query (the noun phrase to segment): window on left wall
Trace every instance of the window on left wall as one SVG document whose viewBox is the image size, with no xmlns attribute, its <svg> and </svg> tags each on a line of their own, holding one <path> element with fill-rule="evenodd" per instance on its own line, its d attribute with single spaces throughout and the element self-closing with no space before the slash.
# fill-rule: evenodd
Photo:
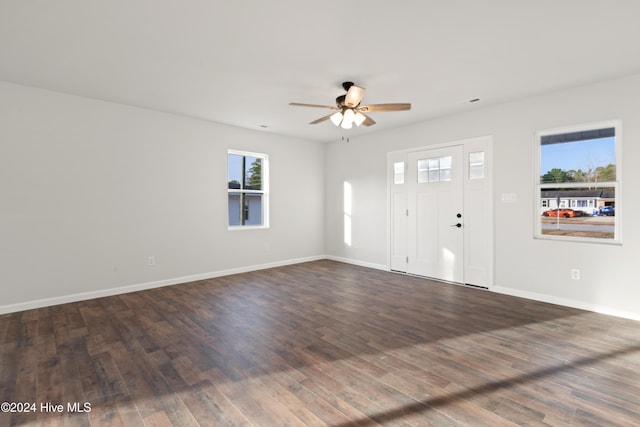
<svg viewBox="0 0 640 427">
<path fill-rule="evenodd" d="M 259 228 L 268 228 L 268 158 L 266 154 L 229 150 L 228 157 L 228 225 L 230 229 Z"/>
</svg>

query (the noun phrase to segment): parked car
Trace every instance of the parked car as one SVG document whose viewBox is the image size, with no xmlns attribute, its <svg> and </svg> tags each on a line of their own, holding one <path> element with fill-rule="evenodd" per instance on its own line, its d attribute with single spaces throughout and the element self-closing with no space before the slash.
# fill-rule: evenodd
<svg viewBox="0 0 640 427">
<path fill-rule="evenodd" d="M 598 212 L 598 215 L 603 216 L 615 216 L 615 210 L 613 206 L 604 206 L 600 208 Z"/>
<path fill-rule="evenodd" d="M 563 208 L 559 209 L 554 209 L 545 211 L 541 214 L 546 217 L 558 217 L 558 216 L 566 218 L 580 217 L 588 215 L 583 211 L 579 210 L 575 210 L 567 208 Z"/>
</svg>

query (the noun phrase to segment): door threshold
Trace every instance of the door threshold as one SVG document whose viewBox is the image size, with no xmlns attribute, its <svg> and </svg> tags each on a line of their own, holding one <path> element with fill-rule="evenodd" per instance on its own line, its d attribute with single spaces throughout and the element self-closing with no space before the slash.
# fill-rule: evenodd
<svg viewBox="0 0 640 427">
<path fill-rule="evenodd" d="M 487 286 L 476 285 L 468 283 L 464 283 L 451 281 L 446 280 L 417 274 L 405 272 L 397 270 L 391 270 L 390 268 L 390 272 L 398 274 L 401 274 L 413 277 L 425 279 L 438 282 L 467 287 L 484 290 L 490 290 Z"/>
</svg>

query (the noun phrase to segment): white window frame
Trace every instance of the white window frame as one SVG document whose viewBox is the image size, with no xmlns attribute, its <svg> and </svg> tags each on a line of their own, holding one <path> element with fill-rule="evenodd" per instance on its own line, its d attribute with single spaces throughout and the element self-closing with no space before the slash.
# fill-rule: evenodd
<svg viewBox="0 0 640 427">
<path fill-rule="evenodd" d="M 621 120 L 611 120 L 606 121 L 538 131 L 535 135 L 534 146 L 534 191 L 535 195 L 534 236 L 537 239 L 606 244 L 622 244 L 622 185 L 621 181 L 622 173 L 622 125 Z M 541 193 L 544 188 L 563 188 L 588 187 L 588 183 L 550 183 L 544 184 L 540 182 L 541 150 L 541 138 L 550 135 L 596 130 L 607 128 L 615 128 L 615 146 L 616 180 L 612 182 L 601 182 L 602 186 L 615 188 L 615 217 L 614 238 L 610 239 L 606 238 L 563 236 L 542 234 L 542 224 L 540 212 L 541 203 Z M 562 200 L 561 207 L 567 207 L 567 201 Z"/>
<path fill-rule="evenodd" d="M 235 155 L 249 157 L 262 158 L 262 190 L 247 190 L 229 189 L 227 181 L 227 199 L 226 203 L 227 209 L 227 226 L 229 231 L 244 230 L 248 230 L 265 229 L 269 228 L 269 157 L 267 154 L 240 150 L 228 149 L 227 152 L 227 178 L 228 176 L 228 169 L 229 155 Z M 261 214 L 262 218 L 262 224 L 258 225 L 230 225 L 229 210 L 229 199 L 228 194 L 234 192 L 262 194 L 262 210 Z"/>
</svg>

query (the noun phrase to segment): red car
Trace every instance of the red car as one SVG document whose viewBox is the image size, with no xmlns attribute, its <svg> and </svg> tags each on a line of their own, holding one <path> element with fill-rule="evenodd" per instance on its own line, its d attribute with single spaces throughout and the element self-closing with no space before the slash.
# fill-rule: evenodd
<svg viewBox="0 0 640 427">
<path fill-rule="evenodd" d="M 545 211 L 541 214 L 546 217 L 558 217 L 558 216 L 566 218 L 579 217 L 586 215 L 584 211 L 570 209 L 568 208 L 562 208 L 560 209 L 554 209 Z"/>
</svg>

